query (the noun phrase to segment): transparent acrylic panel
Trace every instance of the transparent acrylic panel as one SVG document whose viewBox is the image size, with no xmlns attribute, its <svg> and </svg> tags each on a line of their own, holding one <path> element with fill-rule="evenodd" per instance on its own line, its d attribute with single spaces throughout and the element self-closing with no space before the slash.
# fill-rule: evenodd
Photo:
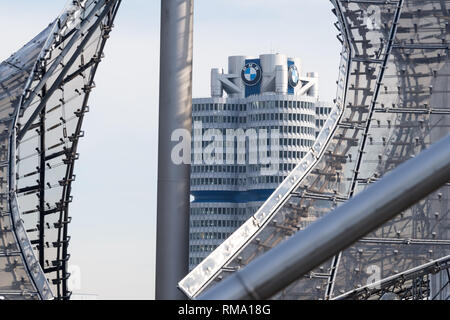
<svg viewBox="0 0 450 320">
<path fill-rule="evenodd" d="M 450 91 L 448 53 L 442 46 L 448 47 L 448 33 L 443 13 L 449 5 L 449 1 L 438 2 L 412 1 L 405 1 L 399 23 L 395 44 L 388 62 L 385 75 L 368 136 L 369 140 L 363 158 L 360 177 L 355 191 L 360 192 L 373 182 L 405 161 L 415 156 L 445 135 L 449 133 L 449 115 L 448 96 Z M 449 207 L 449 186 L 446 185 L 343 252 L 340 263 L 335 284 L 335 296 L 366 284 L 375 274 L 379 277 L 384 278 L 450 254 L 449 223 L 448 217 Z"/>
<path fill-rule="evenodd" d="M 0 175 L 0 296 L 6 299 L 38 299 L 39 297 L 33 284 L 28 268 L 28 263 L 22 258 L 27 255 L 19 243 L 22 239 L 20 231 L 24 231 L 19 225 L 13 225 L 14 217 L 10 209 L 9 177 L 8 172 L 9 168 L 10 138 L 15 112 L 19 106 L 20 98 L 36 59 L 50 31 L 51 26 L 42 32 L 30 42 L 4 62 L 0 64 Z"/>
</svg>

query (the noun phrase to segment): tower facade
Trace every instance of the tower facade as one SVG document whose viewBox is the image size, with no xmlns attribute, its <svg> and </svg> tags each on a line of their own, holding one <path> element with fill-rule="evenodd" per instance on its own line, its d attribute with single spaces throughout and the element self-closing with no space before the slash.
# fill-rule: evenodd
<svg viewBox="0 0 450 320">
<path fill-rule="evenodd" d="M 327 103 L 319 103 L 317 73 L 311 73 L 301 76 L 301 63 L 299 58 L 291 58 L 281 54 L 265 54 L 258 57 L 236 56 L 229 57 L 228 74 L 222 69 L 211 69 L 211 97 L 193 99 L 193 123 L 191 187 L 192 196 L 190 226 L 190 268 L 194 267 L 253 214 L 286 177 L 299 161 L 313 145 L 315 138 L 331 108 Z"/>
</svg>

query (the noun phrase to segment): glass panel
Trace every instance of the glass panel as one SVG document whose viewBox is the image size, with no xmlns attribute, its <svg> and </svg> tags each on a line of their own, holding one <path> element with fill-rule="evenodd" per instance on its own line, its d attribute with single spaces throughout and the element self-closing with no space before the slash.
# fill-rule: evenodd
<svg viewBox="0 0 450 320">
<path fill-rule="evenodd" d="M 89 93 L 93 87 L 93 78 L 112 24 L 119 1 L 106 1 L 85 0 L 76 2 L 70 2 L 58 19 L 36 38 L 0 66 L 0 129 L 3 148 L 0 153 L 2 176 L 0 183 L 2 198 L 0 241 L 5 247 L 0 247 L 0 256 L 9 254 L 7 248 L 16 248 L 20 257 L 25 257 L 22 267 L 32 278 L 37 288 L 22 289 L 21 295 L 47 299 L 52 298 L 49 283 L 53 286 L 53 294 L 58 298 L 68 298 L 70 294 L 65 284 L 69 274 L 65 271 L 69 256 L 67 248 L 70 237 L 67 233 L 67 226 L 70 221 L 68 214 L 68 205 L 71 201 L 70 186 L 75 179 L 73 172 L 74 162 L 77 158 L 76 150 L 79 138 L 83 136 L 81 125 L 84 113 L 88 111 L 87 104 Z M 0 297 L 10 297 L 2 289 L 0 282 Z M 12 173 L 12 181 L 8 181 L 8 166 Z M 10 227 L 15 234 L 13 239 L 8 233 Z M 14 145 L 8 150 L 10 138 Z M 0 272 L 0 279 L 7 278 Z M 29 278 L 22 281 L 32 283 Z M 17 192 L 10 193 L 10 189 Z"/>
</svg>

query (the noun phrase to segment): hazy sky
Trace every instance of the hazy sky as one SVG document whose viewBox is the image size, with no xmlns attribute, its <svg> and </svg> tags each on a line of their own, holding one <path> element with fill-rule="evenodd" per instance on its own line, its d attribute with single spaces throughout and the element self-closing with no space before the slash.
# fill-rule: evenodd
<svg viewBox="0 0 450 320">
<path fill-rule="evenodd" d="M 73 218 L 70 228 L 72 237 L 70 246 L 71 264 L 79 266 L 81 270 L 82 293 L 97 294 L 100 299 L 152 299 L 154 295 L 154 268 L 156 205 L 158 100 L 160 0 L 123 0 L 118 16 L 95 81 L 97 86 L 90 98 L 90 111 L 85 119 L 83 130 L 87 133 L 79 145 L 80 159 L 76 164 L 76 180 L 73 186 L 74 199 L 70 211 Z M 302 58 L 303 72 L 316 71 L 320 76 L 320 93 L 322 100 L 331 101 L 334 97 L 338 69 L 340 45 L 336 38 L 335 20 L 328 0 L 195 0 L 194 33 L 194 97 L 205 97 L 210 95 L 210 69 L 214 67 L 227 68 L 227 56 L 232 55 L 255 55 L 278 52 Z M 44 29 L 63 10 L 66 0 L 0 0 L 0 61 L 4 60 Z"/>
</svg>

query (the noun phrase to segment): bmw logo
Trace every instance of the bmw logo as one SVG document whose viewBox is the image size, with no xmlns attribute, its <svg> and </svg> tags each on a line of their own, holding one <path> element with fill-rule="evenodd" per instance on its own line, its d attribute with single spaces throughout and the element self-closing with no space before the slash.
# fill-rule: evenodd
<svg viewBox="0 0 450 320">
<path fill-rule="evenodd" d="M 260 66 L 256 63 L 247 63 L 244 67 L 241 72 L 241 77 L 244 83 L 249 86 L 253 86 L 259 83 L 261 79 L 262 75 L 262 71 Z"/>
<path fill-rule="evenodd" d="M 289 68 L 289 83 L 292 87 L 296 87 L 298 85 L 299 81 L 299 73 L 297 68 L 295 65 L 291 65 Z"/>
</svg>

